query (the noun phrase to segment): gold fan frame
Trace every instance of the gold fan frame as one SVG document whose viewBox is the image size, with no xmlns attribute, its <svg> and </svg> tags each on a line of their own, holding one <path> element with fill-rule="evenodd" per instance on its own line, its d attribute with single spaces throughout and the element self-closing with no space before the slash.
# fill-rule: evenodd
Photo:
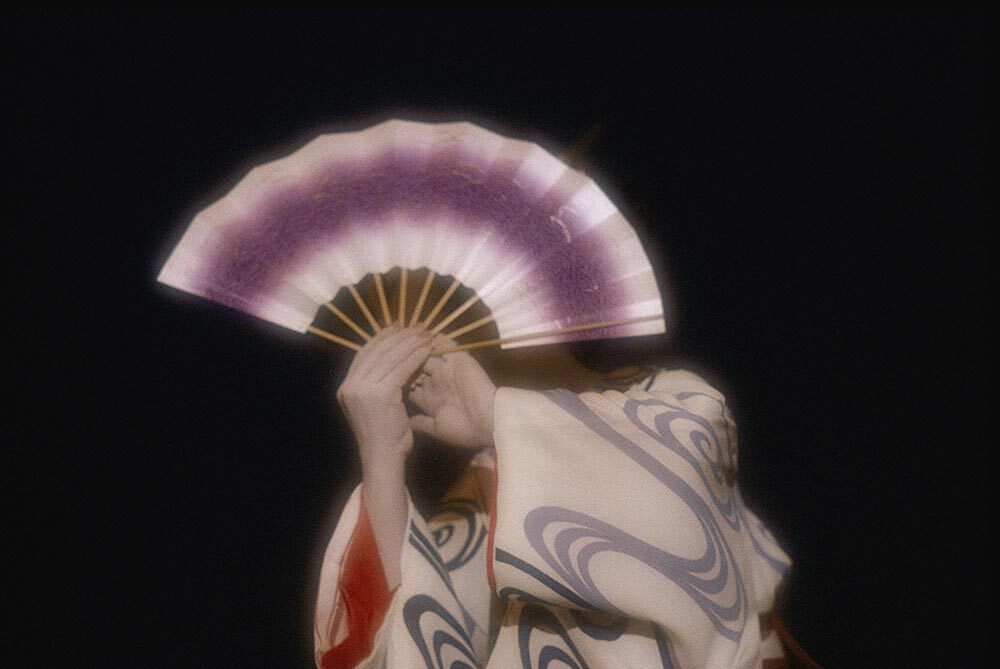
<svg viewBox="0 0 1000 669">
<path fill-rule="evenodd" d="M 369 333 L 330 301 L 322 304 L 366 342 L 391 323 L 407 323 L 410 328 L 420 323 L 432 333 L 452 340 L 485 325 L 493 320 L 492 313 L 442 335 L 442 330 L 479 301 L 479 295 L 474 294 L 432 326 L 440 312 L 461 284 L 457 278 L 453 278 L 451 283 L 425 317 L 421 314 L 436 274 L 433 269 L 429 269 L 412 314 L 407 314 L 407 286 L 409 269 L 400 267 L 399 296 L 395 301 L 398 306 L 397 318 L 393 320 L 381 273 L 373 273 L 382 323 L 376 318 L 354 284 L 346 286 L 374 333 Z M 649 321 L 663 318 L 663 314 L 601 321 L 562 327 L 534 333 L 494 338 L 435 348 L 431 352 L 436 355 L 552 336 L 562 334 Z M 358 351 L 364 346 L 310 324 L 306 331 L 354 351 Z"/>
</svg>

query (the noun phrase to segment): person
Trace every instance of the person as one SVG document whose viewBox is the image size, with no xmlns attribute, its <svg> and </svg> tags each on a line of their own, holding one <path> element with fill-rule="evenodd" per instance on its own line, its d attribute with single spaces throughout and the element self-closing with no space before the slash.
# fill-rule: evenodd
<svg viewBox="0 0 1000 669">
<path fill-rule="evenodd" d="M 359 448 L 362 479 L 345 506 L 323 556 L 315 610 L 315 659 L 318 667 L 545 667 L 552 663 L 573 667 L 784 667 L 782 646 L 766 623 L 790 559 L 742 500 L 736 480 L 737 434 L 724 396 L 695 373 L 652 366 L 629 367 L 607 375 L 563 360 L 558 378 L 538 380 L 555 367 L 520 365 L 518 372 L 531 382 L 497 386 L 482 364 L 466 351 L 431 354 L 444 343 L 421 326 L 383 328 L 355 356 L 336 395 Z M 417 433 L 474 454 L 469 465 L 427 517 L 418 511 L 406 483 L 406 464 Z"/>
</svg>

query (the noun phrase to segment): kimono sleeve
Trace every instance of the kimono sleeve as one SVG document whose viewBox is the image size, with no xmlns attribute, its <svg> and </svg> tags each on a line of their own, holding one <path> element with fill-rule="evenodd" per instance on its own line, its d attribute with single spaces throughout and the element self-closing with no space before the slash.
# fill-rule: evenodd
<svg viewBox="0 0 1000 669">
<path fill-rule="evenodd" d="M 359 487 L 352 495 L 324 555 L 317 601 L 314 636 L 317 666 L 323 669 L 356 667 L 373 649 L 375 636 L 380 628 L 395 591 L 389 591 L 375 538 Z"/>
<path fill-rule="evenodd" d="M 489 624 L 489 592 L 485 577 L 485 510 L 472 498 L 446 498 L 436 514 L 426 521 L 408 499 L 407 530 L 401 550 L 401 582 L 394 591 L 388 591 L 378 551 L 358 485 L 348 501 L 325 551 L 317 594 L 314 637 L 315 661 L 318 668 L 393 667 L 458 666 L 482 666 L 485 662 Z"/>
<path fill-rule="evenodd" d="M 736 440 L 723 396 L 693 373 L 662 370 L 648 386 L 619 391 L 576 394 L 563 390 L 540 392 L 501 388 L 496 394 L 494 428 L 497 457 L 497 481 L 492 576 L 499 596 L 510 601 L 495 651 L 541 664 L 555 657 L 583 666 L 760 667 L 764 656 L 758 616 L 767 612 L 788 559 L 759 522 L 744 506 L 735 482 Z"/>
</svg>

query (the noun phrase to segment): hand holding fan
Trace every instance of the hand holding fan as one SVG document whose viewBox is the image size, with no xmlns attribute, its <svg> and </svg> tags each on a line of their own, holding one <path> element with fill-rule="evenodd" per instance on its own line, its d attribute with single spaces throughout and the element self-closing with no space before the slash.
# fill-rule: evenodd
<svg viewBox="0 0 1000 669">
<path fill-rule="evenodd" d="M 359 132 L 322 135 L 289 156 L 252 169 L 227 195 L 197 214 L 159 274 L 159 281 L 300 332 L 310 332 L 355 350 L 389 322 L 420 323 L 452 339 L 471 338 L 456 349 L 499 344 L 502 348 L 664 333 L 663 303 L 650 263 L 634 230 L 594 182 L 533 143 L 506 138 L 468 123 L 430 124 L 392 120 Z M 315 324 L 319 312 L 335 315 L 346 331 L 338 335 Z M 365 285 L 375 294 L 374 304 L 363 296 Z M 497 336 L 483 337 L 488 325 Z"/>
</svg>

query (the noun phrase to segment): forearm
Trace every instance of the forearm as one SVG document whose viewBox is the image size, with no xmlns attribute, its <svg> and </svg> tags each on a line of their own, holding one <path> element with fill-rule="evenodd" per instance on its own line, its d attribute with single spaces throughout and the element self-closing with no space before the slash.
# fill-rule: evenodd
<svg viewBox="0 0 1000 669">
<path fill-rule="evenodd" d="M 401 582 L 400 556 L 405 538 L 409 506 L 408 496 L 405 485 L 405 452 L 388 452 L 388 450 L 362 449 L 362 466 L 363 470 L 362 493 L 388 586 L 391 591 Z"/>
</svg>

